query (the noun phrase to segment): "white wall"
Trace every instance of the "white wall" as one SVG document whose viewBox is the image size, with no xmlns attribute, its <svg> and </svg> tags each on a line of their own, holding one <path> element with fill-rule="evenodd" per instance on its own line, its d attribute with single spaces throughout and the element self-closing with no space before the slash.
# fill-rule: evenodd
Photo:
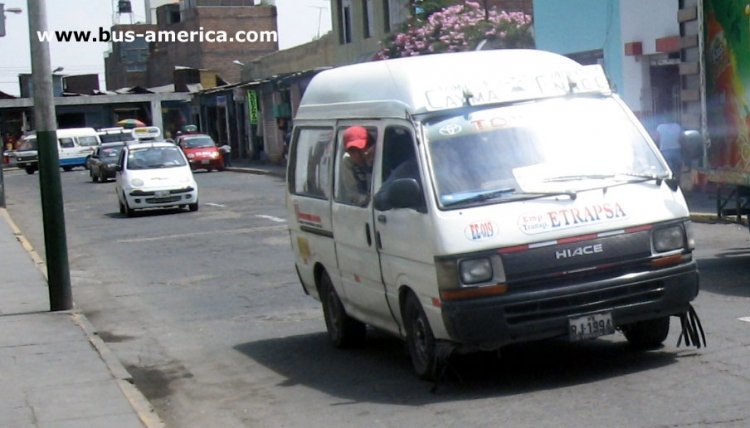
<svg viewBox="0 0 750 428">
<path fill-rule="evenodd" d="M 677 14 L 679 7 L 679 0 L 620 0 L 621 36 L 623 43 L 634 42 L 642 42 L 643 56 L 625 56 L 623 47 L 623 59 L 622 64 L 623 70 L 623 87 L 619 89 L 619 94 L 633 111 L 651 111 L 649 92 L 649 58 L 646 56 L 656 54 L 655 45 L 655 39 L 679 35 L 679 24 L 677 20 Z"/>
</svg>

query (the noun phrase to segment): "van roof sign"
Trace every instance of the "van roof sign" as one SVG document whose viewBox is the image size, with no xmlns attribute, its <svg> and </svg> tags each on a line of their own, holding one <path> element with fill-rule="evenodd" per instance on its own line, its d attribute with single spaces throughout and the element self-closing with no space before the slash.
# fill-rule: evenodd
<svg viewBox="0 0 750 428">
<path fill-rule="evenodd" d="M 366 117 L 404 117 L 404 114 L 415 115 L 471 105 L 480 105 L 586 93 L 612 93 L 603 69 L 599 65 L 585 66 L 559 54 L 539 50 L 501 49 L 497 50 L 436 54 L 368 62 L 338 67 L 323 71 L 314 76 L 304 94 L 297 112 L 297 119 L 351 118 Z"/>
<path fill-rule="evenodd" d="M 159 128 L 154 126 L 150 126 L 146 127 L 139 127 L 133 128 L 133 134 L 137 140 L 151 140 L 159 138 L 161 136 L 161 132 Z"/>
<path fill-rule="evenodd" d="M 427 90 L 425 94 L 425 98 L 431 110 L 455 108 L 467 105 L 473 106 L 548 97 L 562 96 L 570 94 L 595 93 L 607 93 L 611 91 L 608 81 L 600 65 L 583 66 L 577 70 L 572 70 L 542 74 L 524 74 L 512 76 L 500 76 L 495 80 L 484 80 L 476 82 L 469 82 L 463 85 L 455 85 Z"/>
</svg>

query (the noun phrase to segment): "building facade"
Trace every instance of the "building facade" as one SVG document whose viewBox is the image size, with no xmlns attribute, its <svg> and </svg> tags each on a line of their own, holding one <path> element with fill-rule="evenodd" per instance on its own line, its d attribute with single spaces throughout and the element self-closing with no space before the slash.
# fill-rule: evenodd
<svg viewBox="0 0 750 428">
<path fill-rule="evenodd" d="M 678 20 L 679 0 L 664 0 L 656 2 L 648 0 L 572 0 L 561 2 L 554 0 L 534 0 L 533 4 L 536 47 L 566 55 L 582 63 L 598 63 L 602 65 L 614 88 L 627 104 L 643 121 L 647 128 L 653 128 L 654 124 L 668 115 L 680 116 L 681 108 L 680 72 L 679 68 L 682 45 L 680 39 L 680 26 Z"/>
<path fill-rule="evenodd" d="M 131 41 L 111 42 L 111 50 L 105 55 L 105 80 L 107 88 L 111 90 L 122 88 L 139 87 L 148 87 L 147 71 L 149 56 L 149 43 L 142 38 L 137 38 Z M 112 26 L 112 33 L 122 34 L 129 31 L 144 35 L 146 31 L 155 31 L 159 28 L 155 25 L 141 24 L 126 24 Z"/>
<path fill-rule="evenodd" d="M 167 40 L 157 41 L 151 44 L 148 68 L 148 86 L 158 86 L 171 83 L 171 71 L 176 67 L 188 67 L 198 69 L 209 69 L 215 71 L 227 82 L 239 82 L 241 78 L 241 68 L 233 61 L 248 61 L 279 50 L 275 6 L 255 5 L 253 0 L 184 0 L 177 4 L 168 4 L 158 8 L 157 15 L 160 20 L 157 25 L 162 34 L 202 35 L 183 42 Z M 175 12 L 179 7 L 179 21 Z"/>
<path fill-rule="evenodd" d="M 178 2 L 167 2 L 154 10 L 158 21 L 154 24 L 115 25 L 111 32 L 121 35 L 128 31 L 139 36 L 131 40 L 120 37 L 112 43 L 112 50 L 105 59 L 107 89 L 111 90 L 132 87 L 155 87 L 173 84 L 173 70 L 188 68 L 214 71 L 226 82 L 239 82 L 241 78 L 241 69 L 234 61 L 248 61 L 279 50 L 275 6 L 256 5 L 254 0 L 182 0 Z"/>
</svg>

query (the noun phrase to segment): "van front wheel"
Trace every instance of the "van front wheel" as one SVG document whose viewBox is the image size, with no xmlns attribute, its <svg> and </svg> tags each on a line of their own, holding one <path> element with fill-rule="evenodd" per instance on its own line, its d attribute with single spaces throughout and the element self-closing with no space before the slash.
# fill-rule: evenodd
<svg viewBox="0 0 750 428">
<path fill-rule="evenodd" d="M 413 293 L 409 293 L 404 304 L 404 318 L 406 331 L 407 335 L 406 340 L 413 367 L 418 377 L 424 379 L 430 380 L 434 378 L 437 364 L 436 357 L 436 344 L 435 339 L 427 318 L 422 307 L 417 298 Z"/>
<path fill-rule="evenodd" d="M 344 308 L 327 273 L 323 272 L 320 279 L 320 292 L 326 326 L 332 344 L 337 348 L 346 348 L 353 347 L 363 344 L 366 334 L 366 324 L 352 318 L 346 313 Z"/>
</svg>

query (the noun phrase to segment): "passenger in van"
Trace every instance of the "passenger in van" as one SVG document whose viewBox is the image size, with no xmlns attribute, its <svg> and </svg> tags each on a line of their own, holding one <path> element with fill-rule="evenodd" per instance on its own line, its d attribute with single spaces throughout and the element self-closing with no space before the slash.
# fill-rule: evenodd
<svg viewBox="0 0 750 428">
<path fill-rule="evenodd" d="M 343 135 L 345 153 L 342 160 L 341 177 L 342 192 L 341 197 L 342 200 L 362 207 L 368 203 L 370 195 L 370 186 L 375 147 L 365 128 L 360 126 L 353 126 L 346 129 Z"/>
</svg>

